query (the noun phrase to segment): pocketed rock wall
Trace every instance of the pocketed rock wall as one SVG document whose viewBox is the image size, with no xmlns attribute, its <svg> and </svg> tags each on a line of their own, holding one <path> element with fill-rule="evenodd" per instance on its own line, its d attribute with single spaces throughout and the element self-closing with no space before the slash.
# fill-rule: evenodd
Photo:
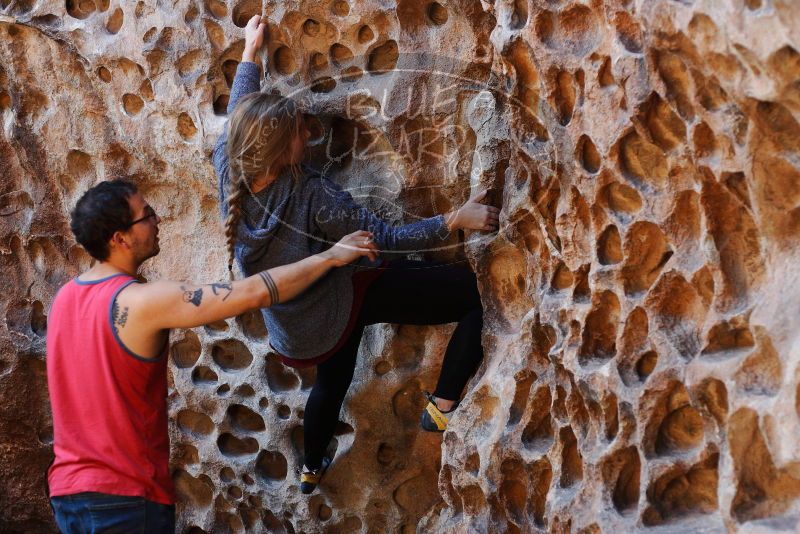
<svg viewBox="0 0 800 534">
<path fill-rule="evenodd" d="M 451 327 L 376 326 L 367 330 L 355 379 L 336 437 L 336 461 L 318 492 L 309 498 L 298 492 L 303 407 L 314 374 L 283 368 L 270 354 L 262 320 L 254 314 L 173 334 L 170 367 L 171 434 L 180 532 L 560 532 L 795 532 L 800 526 L 800 248 L 800 5 L 790 0 L 525 0 L 486 2 L 282 2 L 234 1 L 0 0 L 0 281 L 0 531 L 53 532 L 43 476 L 51 456 L 52 428 L 46 391 L 44 345 L 48 308 L 58 287 L 91 264 L 68 230 L 68 212 L 82 192 L 99 180 L 122 176 L 135 180 L 161 216 L 162 253 L 144 267 L 145 277 L 205 281 L 224 280 L 226 260 L 209 152 L 225 123 L 225 109 L 248 17 L 265 9 L 269 17 L 268 88 L 292 95 L 316 115 L 311 160 L 366 204 L 394 222 L 447 211 L 483 186 L 503 213 L 497 234 L 470 233 L 425 256 L 469 263 L 478 274 L 485 311 L 485 361 L 444 437 L 419 432 L 422 390 L 432 388 Z"/>
</svg>

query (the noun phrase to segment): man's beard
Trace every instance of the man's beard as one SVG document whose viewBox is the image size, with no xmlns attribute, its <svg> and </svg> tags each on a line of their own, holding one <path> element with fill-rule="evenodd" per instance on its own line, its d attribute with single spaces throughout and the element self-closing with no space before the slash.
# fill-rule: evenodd
<svg viewBox="0 0 800 534">
<path fill-rule="evenodd" d="M 140 265 L 149 259 L 157 255 L 160 251 L 160 247 L 157 241 L 154 241 L 152 245 L 146 249 L 145 249 L 139 254 L 137 254 L 137 263 Z"/>
</svg>

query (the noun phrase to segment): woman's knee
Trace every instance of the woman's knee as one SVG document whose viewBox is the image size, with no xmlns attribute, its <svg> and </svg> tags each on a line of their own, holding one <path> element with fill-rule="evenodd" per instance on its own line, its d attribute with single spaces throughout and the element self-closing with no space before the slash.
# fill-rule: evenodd
<svg viewBox="0 0 800 534">
<path fill-rule="evenodd" d="M 468 306 L 471 311 L 478 310 L 482 313 L 483 308 L 477 281 L 477 277 L 474 272 L 467 270 L 469 274 L 465 274 L 461 283 Z"/>
<path fill-rule="evenodd" d="M 343 399 L 349 389 L 351 383 L 353 378 L 353 373 L 349 373 L 329 375 L 322 374 L 318 372 L 316 380 L 312 388 L 311 395 L 322 398 L 326 401 L 333 401 L 340 398 Z"/>
</svg>

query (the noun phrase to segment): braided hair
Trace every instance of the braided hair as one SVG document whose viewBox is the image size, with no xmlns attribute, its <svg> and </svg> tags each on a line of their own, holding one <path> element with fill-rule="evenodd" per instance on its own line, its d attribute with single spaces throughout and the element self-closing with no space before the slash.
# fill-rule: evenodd
<svg viewBox="0 0 800 534">
<path fill-rule="evenodd" d="M 228 140 L 227 145 L 229 164 L 229 174 L 226 186 L 226 202 L 225 236 L 228 253 L 228 268 L 232 279 L 237 230 L 241 216 L 241 199 L 245 193 L 252 193 L 251 187 L 253 180 L 265 175 L 272 169 L 281 169 L 285 164 L 286 155 L 290 154 L 292 140 L 299 134 L 304 117 L 297 104 L 292 100 L 281 95 L 256 92 L 245 96 L 238 102 L 227 125 Z M 299 165 L 294 163 L 290 165 L 293 174 L 297 179 L 300 175 Z"/>
</svg>

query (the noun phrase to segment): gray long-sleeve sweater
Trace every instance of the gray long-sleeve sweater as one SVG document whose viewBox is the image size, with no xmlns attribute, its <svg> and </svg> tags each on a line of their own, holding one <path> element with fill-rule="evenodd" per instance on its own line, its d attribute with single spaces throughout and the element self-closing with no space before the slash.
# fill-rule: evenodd
<svg viewBox="0 0 800 534">
<path fill-rule="evenodd" d="M 296 180 L 286 171 L 266 188 L 253 195 L 244 195 L 242 202 L 242 214 L 237 230 L 235 258 L 245 274 L 250 275 L 262 270 L 292 263 L 327 249 L 344 236 L 358 230 L 373 231 L 375 243 L 381 250 L 412 251 L 444 244 L 449 235 L 443 216 L 439 215 L 402 226 L 391 226 L 357 204 L 350 195 L 333 182 L 304 165 L 301 180 Z M 336 345 L 346 328 L 353 305 L 354 294 L 352 277 L 356 270 L 376 265 L 363 258 L 358 263 L 331 270 L 295 299 L 262 309 L 272 348 L 280 354 L 296 360 L 308 360 L 328 352 Z M 232 88 L 227 112 L 231 113 L 239 99 L 246 94 L 259 90 L 260 68 L 253 62 L 243 62 L 238 65 Z M 226 192 L 229 170 L 226 129 L 213 150 L 212 161 L 218 176 L 219 198 L 223 220 L 227 217 Z"/>
</svg>

